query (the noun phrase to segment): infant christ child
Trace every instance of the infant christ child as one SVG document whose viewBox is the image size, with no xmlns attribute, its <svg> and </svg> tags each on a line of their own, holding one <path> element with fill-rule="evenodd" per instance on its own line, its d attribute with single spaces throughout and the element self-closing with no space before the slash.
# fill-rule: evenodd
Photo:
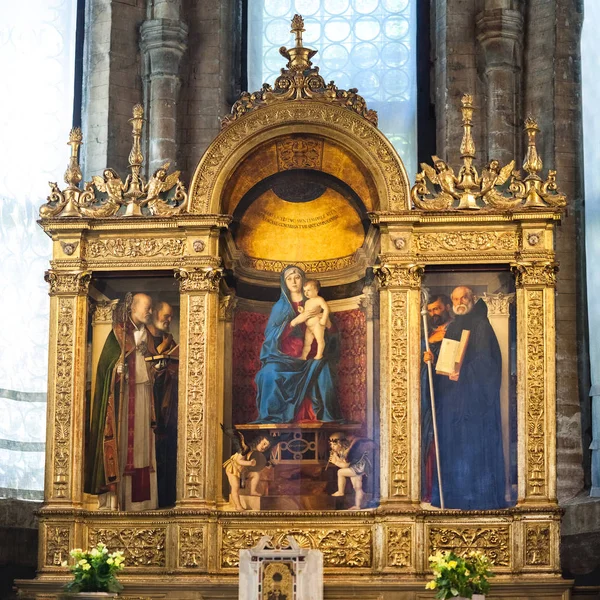
<svg viewBox="0 0 600 600">
<path fill-rule="evenodd" d="M 325 300 L 319 295 L 320 287 L 320 283 L 316 280 L 307 280 L 304 285 L 303 292 L 307 299 L 304 305 L 303 311 L 316 312 L 315 316 L 309 317 L 306 321 L 306 327 L 303 350 L 301 358 L 306 360 L 310 352 L 313 340 L 317 340 L 317 352 L 314 358 L 320 360 L 323 356 L 325 345 L 325 328 L 332 326 L 329 318 L 330 310 Z"/>
</svg>

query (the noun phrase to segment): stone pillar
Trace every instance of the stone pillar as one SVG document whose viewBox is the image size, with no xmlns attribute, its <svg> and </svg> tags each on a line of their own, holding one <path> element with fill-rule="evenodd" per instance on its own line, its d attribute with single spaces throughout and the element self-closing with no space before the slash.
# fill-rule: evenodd
<svg viewBox="0 0 600 600">
<path fill-rule="evenodd" d="M 544 504 L 557 502 L 556 491 L 556 399 L 555 302 L 556 264 L 549 262 L 534 263 L 516 263 L 513 268 L 516 276 L 517 318 L 517 360 L 518 368 L 517 375 L 518 387 L 517 391 L 519 456 L 518 457 L 518 504 L 531 503 Z"/>
<path fill-rule="evenodd" d="M 420 422 L 419 416 L 420 404 L 419 383 L 420 363 L 420 290 L 423 268 L 415 264 L 389 263 L 374 269 L 381 285 L 380 298 L 380 360 L 381 368 L 380 379 L 381 485 L 381 504 L 420 503 Z"/>
<path fill-rule="evenodd" d="M 146 132 L 148 143 L 147 156 L 148 154 L 149 175 L 166 162 L 176 164 L 177 154 L 177 102 L 182 80 L 179 75 L 181 60 L 187 46 L 188 27 L 180 18 L 181 0 L 155 0 L 149 10 L 151 17 L 144 22 L 140 29 L 140 47 L 142 52 L 144 72 L 144 96 L 145 114 L 149 117 Z"/>
<path fill-rule="evenodd" d="M 486 87 L 485 91 L 487 131 L 487 160 L 496 159 L 505 164 L 520 156 L 521 134 L 521 88 L 524 22 L 521 11 L 511 8 L 513 0 L 487 0 L 483 12 L 479 13 L 476 20 L 477 38 L 482 50 L 483 60 L 481 71 Z"/>
<path fill-rule="evenodd" d="M 489 294 L 485 293 L 482 297 L 488 308 L 488 318 L 499 343 L 502 359 L 502 369 L 500 393 L 503 451 L 506 483 L 505 498 L 508 503 L 511 499 L 510 478 L 510 424 L 509 419 L 510 397 L 510 336 L 509 305 L 514 302 L 515 294 Z"/>
<path fill-rule="evenodd" d="M 218 334 L 218 292 L 222 269 L 212 267 L 194 268 L 180 268 L 175 274 L 180 281 L 181 301 L 181 323 L 188 325 L 180 331 L 180 398 L 184 399 L 179 405 L 179 420 L 178 443 L 179 453 L 177 484 L 177 506 L 192 506 L 202 508 L 214 508 L 216 501 L 216 488 L 218 461 L 208 459 L 207 452 L 218 448 L 218 403 L 214 399 L 217 381 L 219 348 L 217 344 Z"/>
<path fill-rule="evenodd" d="M 85 37 L 82 126 L 85 143 L 82 148 L 82 163 L 86 180 L 109 166 L 122 173 L 126 169 L 131 148 L 131 127 L 130 122 L 132 106 L 142 101 L 140 81 L 140 62 L 137 26 L 144 18 L 145 10 L 143 2 L 118 2 L 114 0 L 96 0 L 86 3 L 86 33 Z"/>
<path fill-rule="evenodd" d="M 460 142 L 462 135 L 462 114 L 456 107 L 460 106 L 460 99 L 466 92 L 474 95 L 479 107 L 482 97 L 481 83 L 477 70 L 477 49 L 474 34 L 474 21 L 477 9 L 475 2 L 465 2 L 461 0 L 432 0 L 432 47 L 434 75 L 435 105 L 437 130 L 436 141 L 436 154 L 451 164 L 458 162 L 460 157 Z M 475 111 L 473 121 L 473 135 L 478 161 L 483 149 L 486 136 L 483 111 Z"/>
</svg>

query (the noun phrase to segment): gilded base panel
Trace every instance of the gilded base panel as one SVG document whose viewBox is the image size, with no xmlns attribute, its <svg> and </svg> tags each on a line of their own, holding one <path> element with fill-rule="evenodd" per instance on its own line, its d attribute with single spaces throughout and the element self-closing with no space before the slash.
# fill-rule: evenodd
<svg viewBox="0 0 600 600">
<path fill-rule="evenodd" d="M 125 589 L 119 596 L 119 600 L 235 600 L 239 597 L 236 577 L 188 577 L 171 575 L 171 576 L 128 578 L 122 577 Z M 425 579 L 420 581 L 396 575 L 379 576 L 376 580 L 366 576 L 326 577 L 324 596 L 326 600 L 433 600 L 433 594 L 424 589 Z M 487 596 L 487 600 L 570 600 L 572 582 L 555 577 L 513 577 L 495 581 L 491 593 Z M 34 581 L 19 580 L 15 582 L 19 589 L 22 600 L 60 600 L 62 583 L 56 580 L 44 577 Z"/>
</svg>

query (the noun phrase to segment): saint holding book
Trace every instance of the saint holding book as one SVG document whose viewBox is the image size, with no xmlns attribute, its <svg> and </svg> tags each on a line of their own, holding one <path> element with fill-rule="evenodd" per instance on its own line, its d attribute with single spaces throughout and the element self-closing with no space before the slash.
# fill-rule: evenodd
<svg viewBox="0 0 600 600">
<path fill-rule="evenodd" d="M 459 286 L 453 290 L 451 297 L 454 319 L 447 325 L 436 362 L 435 394 L 441 475 L 446 508 L 457 508 L 467 510 L 496 509 L 506 507 L 504 495 L 505 485 L 500 408 L 500 393 L 502 362 L 499 344 L 488 318 L 486 304 L 480 299 L 475 302 L 475 295 L 469 287 Z M 434 506 L 440 506 L 439 487 L 434 476 L 431 501 Z"/>
</svg>

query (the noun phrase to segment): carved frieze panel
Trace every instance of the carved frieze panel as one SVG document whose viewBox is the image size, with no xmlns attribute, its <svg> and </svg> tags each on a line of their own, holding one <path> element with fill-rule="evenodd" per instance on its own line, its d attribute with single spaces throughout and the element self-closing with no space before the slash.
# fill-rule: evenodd
<svg viewBox="0 0 600 600">
<path fill-rule="evenodd" d="M 257 544 L 264 535 L 273 536 L 275 546 L 281 546 L 289 535 L 293 536 L 301 547 L 320 550 L 323 554 L 323 561 L 324 567 L 370 567 L 372 563 L 372 534 L 370 528 L 345 527 L 335 528 L 309 529 L 305 530 L 287 529 L 250 529 L 224 528 L 222 536 L 221 561 L 221 568 L 228 568 L 237 567 L 239 563 L 239 550 L 251 548 Z"/>
<path fill-rule="evenodd" d="M 45 566 L 52 567 L 61 567 L 62 561 L 69 561 L 70 543 L 70 527 L 44 524 L 45 540 Z"/>
<path fill-rule="evenodd" d="M 492 562 L 495 567 L 510 567 L 512 563 L 510 539 L 510 529 L 509 525 L 489 526 L 464 526 L 441 527 L 433 526 L 428 528 L 429 555 L 439 551 L 446 551 L 451 550 L 460 555 L 466 554 L 471 551 L 476 550 L 482 551 Z"/>
<path fill-rule="evenodd" d="M 88 259 L 111 258 L 122 258 L 139 259 L 159 257 L 179 257 L 184 254 L 185 246 L 185 238 L 120 238 L 98 239 L 88 242 L 86 246 L 85 257 Z"/>
<path fill-rule="evenodd" d="M 109 549 L 123 551 L 127 567 L 164 567 L 166 563 L 166 527 L 155 527 L 139 528 L 126 526 L 124 527 L 91 527 L 88 531 L 88 545 L 91 547 L 102 541 Z"/>
<path fill-rule="evenodd" d="M 180 527 L 179 532 L 179 555 L 178 559 L 180 567 L 196 569 L 202 565 L 205 559 L 204 554 L 204 529 L 200 527 Z"/>
<path fill-rule="evenodd" d="M 551 562 L 551 557 L 550 553 L 551 547 L 551 529 L 549 523 L 525 523 L 525 564 L 528 566 L 550 566 Z"/>
<path fill-rule="evenodd" d="M 413 236 L 414 250 L 420 253 L 443 252 L 458 253 L 491 252 L 509 252 L 518 250 L 518 237 L 516 232 L 499 232 L 478 230 L 476 231 L 458 231 L 427 233 L 419 233 Z"/>
<path fill-rule="evenodd" d="M 387 567 L 406 568 L 412 566 L 412 527 L 408 526 L 403 526 L 393 527 L 391 526 L 387 528 Z"/>
</svg>

